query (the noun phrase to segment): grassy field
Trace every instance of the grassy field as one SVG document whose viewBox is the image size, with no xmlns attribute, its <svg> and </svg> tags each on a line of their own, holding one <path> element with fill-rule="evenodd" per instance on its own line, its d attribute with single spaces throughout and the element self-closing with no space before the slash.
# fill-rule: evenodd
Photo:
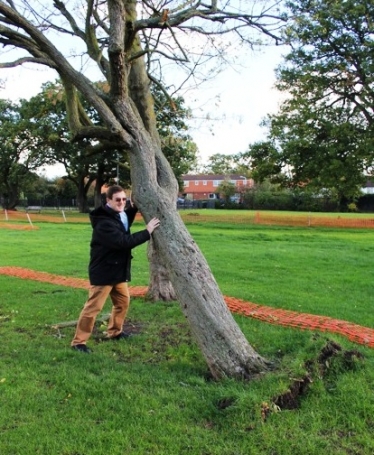
<svg viewBox="0 0 374 455">
<path fill-rule="evenodd" d="M 149 304 L 140 299 L 133 299 L 128 322 L 138 333 L 124 342 L 102 342 L 102 335 L 105 325 L 99 324 L 89 344 L 94 352 L 89 356 L 71 351 L 69 345 L 75 328 L 53 329 L 53 323 L 76 320 L 86 297 L 86 291 L 0 275 L 0 335 L 2 342 L 0 361 L 0 453 L 6 455 L 118 455 L 180 455 L 256 455 L 373 454 L 374 450 L 373 430 L 374 426 L 374 351 L 335 335 L 280 327 L 239 316 L 235 318 L 249 341 L 260 354 L 273 361 L 277 368 L 252 382 L 225 380 L 218 383 L 209 380 L 205 364 L 176 302 Z M 372 275 L 374 232 L 370 230 L 243 226 L 226 223 L 200 224 L 196 222 L 187 226 L 207 259 L 223 293 L 264 305 L 339 318 L 374 328 L 372 301 L 374 290 Z M 0 229 L 0 266 L 16 266 L 74 277 L 86 278 L 91 227 L 84 223 L 39 223 L 33 231 Z M 145 245 L 134 250 L 133 285 L 147 285 L 148 279 Z M 305 384 L 305 390 L 288 409 L 278 405 L 286 392 L 295 390 L 295 384 Z"/>
</svg>

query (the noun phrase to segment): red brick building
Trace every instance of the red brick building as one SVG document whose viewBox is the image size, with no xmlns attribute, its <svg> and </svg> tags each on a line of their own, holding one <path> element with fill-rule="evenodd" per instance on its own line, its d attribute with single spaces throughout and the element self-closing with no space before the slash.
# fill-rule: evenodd
<svg viewBox="0 0 374 455">
<path fill-rule="evenodd" d="M 218 199 L 222 197 L 219 193 L 218 187 L 225 180 L 230 182 L 235 185 L 237 191 L 233 199 L 238 202 L 240 202 L 243 191 L 248 188 L 252 188 L 254 185 L 254 180 L 237 174 L 232 174 L 228 175 L 185 175 L 181 177 L 184 185 L 184 190 L 181 195 L 188 200 L 201 200 Z"/>
</svg>

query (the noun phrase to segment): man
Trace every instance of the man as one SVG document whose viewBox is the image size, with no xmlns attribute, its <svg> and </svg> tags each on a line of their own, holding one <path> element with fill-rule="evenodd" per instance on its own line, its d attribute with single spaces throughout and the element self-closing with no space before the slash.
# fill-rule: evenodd
<svg viewBox="0 0 374 455">
<path fill-rule="evenodd" d="M 90 214 L 91 223 L 93 230 L 90 248 L 89 278 L 90 282 L 89 295 L 78 321 L 75 335 L 71 343 L 72 349 L 87 353 L 92 351 L 85 345 L 90 336 L 97 316 L 102 309 L 108 296 L 110 296 L 113 306 L 108 326 L 107 335 L 109 339 L 118 340 L 128 336 L 123 330 L 123 324 L 129 307 L 130 297 L 127 283 L 131 280 L 131 249 L 150 240 L 152 232 L 159 226 L 160 222 L 156 217 L 149 221 L 145 229 L 134 234 L 130 234 L 130 227 L 136 215 L 137 208 L 131 204 L 126 205 L 126 195 L 122 187 L 113 184 L 106 192 L 106 205 L 93 210 Z"/>
</svg>

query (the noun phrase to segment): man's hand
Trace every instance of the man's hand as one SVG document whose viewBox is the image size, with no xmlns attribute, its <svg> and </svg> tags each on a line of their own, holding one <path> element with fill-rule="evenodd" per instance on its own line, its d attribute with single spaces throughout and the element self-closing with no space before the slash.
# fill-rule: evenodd
<svg viewBox="0 0 374 455">
<path fill-rule="evenodd" d="M 147 225 L 146 228 L 150 234 L 160 225 L 160 220 L 157 218 L 152 218 Z"/>
</svg>

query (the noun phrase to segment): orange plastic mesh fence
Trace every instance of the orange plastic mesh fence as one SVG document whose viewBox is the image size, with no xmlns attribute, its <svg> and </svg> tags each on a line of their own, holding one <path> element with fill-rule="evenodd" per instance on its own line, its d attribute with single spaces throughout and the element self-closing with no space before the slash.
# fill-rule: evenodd
<svg viewBox="0 0 374 455">
<path fill-rule="evenodd" d="M 179 212 L 184 222 L 189 223 L 227 223 L 235 225 L 251 225 L 255 224 L 264 225 L 272 225 L 310 227 L 327 227 L 350 228 L 363 228 L 370 229 L 374 228 L 374 218 L 355 217 L 351 218 L 336 216 L 321 216 L 317 214 L 293 215 L 278 213 L 273 214 L 264 212 L 243 211 L 241 215 L 219 214 L 207 214 L 203 211 L 190 212 L 186 210 Z M 7 227 L 6 224 L 11 222 L 28 223 L 46 222 L 59 223 L 71 222 L 76 223 L 89 223 L 89 219 L 88 214 L 81 214 L 72 216 L 68 211 L 65 212 L 56 210 L 55 214 L 31 213 L 28 214 L 23 211 L 8 211 L 0 210 L 0 227 Z M 141 221 L 142 215 L 138 213 L 136 219 Z"/>
<path fill-rule="evenodd" d="M 370 347 L 374 347 L 374 329 L 357 325 L 347 321 L 334 319 L 329 317 L 296 312 L 294 311 L 278 309 L 256 304 L 239 299 L 225 296 L 224 298 L 227 305 L 231 312 L 263 321 L 268 323 L 308 330 L 315 330 L 339 334 L 354 342 Z M 88 289 L 89 285 L 88 280 L 79 278 L 71 278 L 19 267 L 0 267 L 0 274 L 26 279 L 83 289 Z M 147 291 L 147 287 L 143 286 L 130 286 L 130 292 L 133 297 L 144 297 Z"/>
</svg>

